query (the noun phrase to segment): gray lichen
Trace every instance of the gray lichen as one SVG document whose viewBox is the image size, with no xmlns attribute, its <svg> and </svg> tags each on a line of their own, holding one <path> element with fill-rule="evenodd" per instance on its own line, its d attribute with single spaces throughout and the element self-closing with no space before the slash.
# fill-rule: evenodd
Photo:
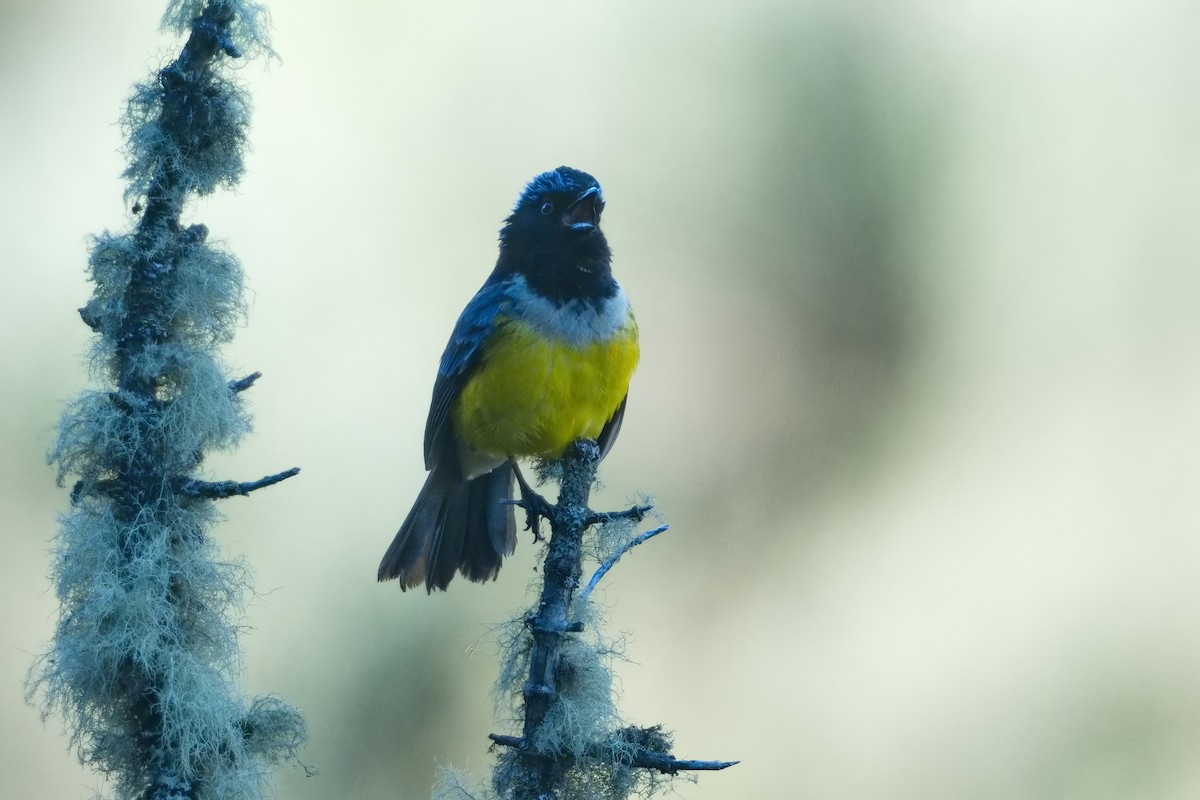
<svg viewBox="0 0 1200 800">
<path fill-rule="evenodd" d="M 209 533 L 218 516 L 212 498 L 197 490 L 195 475 L 207 452 L 233 446 L 249 429 L 249 417 L 215 350 L 230 339 L 245 314 L 241 265 L 231 253 L 208 242 L 204 225 L 182 226 L 179 217 L 189 197 L 234 184 L 242 173 L 249 100 L 221 71 L 226 60 L 246 52 L 267 52 L 264 10 L 252 2 L 172 2 L 163 24 L 191 34 L 180 56 L 134 92 L 124 122 L 128 137 L 127 193 L 140 216 L 135 231 L 95 236 L 88 268 L 94 290 L 80 317 L 97 334 L 89 363 L 101 387 L 86 391 L 66 407 L 50 457 L 61 485 L 74 480 L 70 507 L 61 517 L 51 574 L 61 609 L 51 648 L 32 667 L 29 698 L 65 721 L 79 759 L 106 776 L 118 798 L 260 798 L 271 768 L 296 756 L 306 733 L 297 710 L 273 696 L 245 698 L 235 683 L 241 666 L 237 638 L 250 585 L 244 565 L 221 556 Z"/>
</svg>

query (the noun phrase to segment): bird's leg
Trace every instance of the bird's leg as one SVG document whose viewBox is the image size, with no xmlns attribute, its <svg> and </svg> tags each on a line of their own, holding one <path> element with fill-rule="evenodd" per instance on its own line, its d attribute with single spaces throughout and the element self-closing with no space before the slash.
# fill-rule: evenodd
<svg viewBox="0 0 1200 800">
<path fill-rule="evenodd" d="M 548 520 L 553 520 L 553 506 L 542 496 L 531 487 L 524 477 L 515 459 L 510 459 L 519 486 L 521 498 L 511 503 L 520 507 L 526 512 L 526 529 L 532 531 L 535 542 L 545 541 L 540 532 L 540 519 L 544 517 Z"/>
</svg>

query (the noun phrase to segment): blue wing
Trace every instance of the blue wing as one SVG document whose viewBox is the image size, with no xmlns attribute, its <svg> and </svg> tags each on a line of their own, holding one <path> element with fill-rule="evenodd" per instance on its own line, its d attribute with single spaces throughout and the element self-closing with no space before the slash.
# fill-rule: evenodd
<svg viewBox="0 0 1200 800">
<path fill-rule="evenodd" d="M 458 319 L 441 359 L 426 427 L 424 445 L 426 468 L 430 470 L 443 458 L 456 452 L 457 444 L 451 427 L 450 410 L 466 380 L 479 363 L 483 346 L 494 327 L 496 318 L 510 307 L 511 282 L 505 280 L 495 281 L 489 279 L 470 301 Z"/>
</svg>

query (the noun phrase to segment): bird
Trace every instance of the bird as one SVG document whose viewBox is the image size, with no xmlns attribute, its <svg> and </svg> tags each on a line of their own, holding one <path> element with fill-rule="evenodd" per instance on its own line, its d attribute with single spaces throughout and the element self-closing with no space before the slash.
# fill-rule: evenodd
<svg viewBox="0 0 1200 800">
<path fill-rule="evenodd" d="M 497 264 L 458 318 L 439 363 L 424 434 L 425 483 L 378 566 L 378 581 L 398 580 L 403 591 L 424 584 L 427 591 L 445 590 L 457 572 L 475 583 L 496 579 L 504 558 L 516 549 L 516 525 L 512 498 L 514 477 L 522 483 L 517 458 L 559 458 L 570 444 L 580 438 L 596 440 L 601 459 L 611 450 L 623 422 L 630 381 L 641 355 L 637 324 L 625 291 L 612 274 L 612 253 L 600 225 L 605 199 L 599 182 L 587 172 L 564 166 L 536 175 L 525 187 L 500 231 Z"/>
</svg>

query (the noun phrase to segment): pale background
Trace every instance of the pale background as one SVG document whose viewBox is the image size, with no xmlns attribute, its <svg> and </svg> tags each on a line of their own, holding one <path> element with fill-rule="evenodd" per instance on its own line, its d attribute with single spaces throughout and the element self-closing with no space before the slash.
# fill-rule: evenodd
<svg viewBox="0 0 1200 800">
<path fill-rule="evenodd" d="M 614 630 L 631 633 L 619 681 L 626 718 L 676 730 L 680 757 L 743 759 L 741 766 L 678 787 L 682 798 L 988 799 L 1200 797 L 1200 312 L 1200 53 L 1195 2 L 813 2 L 563 2 L 275 3 L 276 64 L 244 67 L 256 107 L 246 180 L 192 209 L 245 263 L 252 300 L 248 324 L 225 354 L 234 372 L 264 371 L 251 395 L 257 430 L 236 453 L 212 458 L 208 475 L 245 480 L 299 464 L 302 476 L 247 499 L 226 500 L 217 541 L 257 573 L 244 639 L 246 690 L 277 692 L 305 709 L 318 778 L 283 769 L 279 798 L 424 798 L 437 762 L 486 774 L 493 653 L 486 628 L 519 605 L 535 553 L 526 538 L 496 583 L 430 597 L 374 584 L 375 565 L 421 483 L 421 435 L 436 362 L 456 314 L 493 265 L 498 226 L 527 178 L 563 162 L 593 172 L 604 183 L 616 270 L 638 309 L 645 348 L 621 438 L 602 470 L 602 506 L 620 507 L 639 489 L 653 493 L 674 531 L 637 551 L 606 582 Z M 180 45 L 156 31 L 160 3 L 6 0 L 0 10 L 1 488 L 5 555 L 0 562 L 0 797 L 85 798 L 103 783 L 68 754 L 61 724 L 22 703 L 24 673 L 53 630 L 47 549 L 66 498 L 44 460 L 62 404 L 83 386 L 89 332 L 80 321 L 88 233 L 124 228 L 118 112 L 131 87 Z"/>
</svg>

